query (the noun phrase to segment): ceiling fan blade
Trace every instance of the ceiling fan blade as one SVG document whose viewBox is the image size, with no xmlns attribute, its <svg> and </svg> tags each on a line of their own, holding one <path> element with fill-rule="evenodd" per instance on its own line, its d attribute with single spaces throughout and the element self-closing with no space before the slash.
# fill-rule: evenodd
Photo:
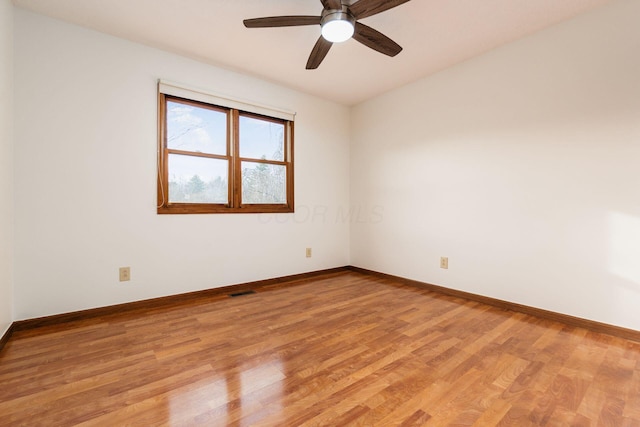
<svg viewBox="0 0 640 427">
<path fill-rule="evenodd" d="M 341 10 L 342 6 L 341 0 L 321 0 L 322 3 L 325 9 Z"/>
<path fill-rule="evenodd" d="M 395 56 L 402 51 L 402 47 L 388 37 L 372 28 L 358 22 L 356 22 L 353 38 L 366 46 L 379 52 L 392 57 Z"/>
<path fill-rule="evenodd" d="M 385 11 L 398 6 L 409 1 L 410 0 L 360 0 L 349 7 L 349 10 L 356 19 L 362 19 Z"/>
<path fill-rule="evenodd" d="M 249 19 L 245 19 L 243 22 L 246 28 L 278 27 L 296 26 L 315 25 L 319 25 L 321 21 L 321 16 L 276 16 L 274 17 L 268 17 Z"/>
<path fill-rule="evenodd" d="M 321 36 L 320 37 L 313 48 L 306 65 L 306 69 L 316 69 L 320 64 L 323 60 L 327 54 L 333 43 L 328 41 Z"/>
</svg>

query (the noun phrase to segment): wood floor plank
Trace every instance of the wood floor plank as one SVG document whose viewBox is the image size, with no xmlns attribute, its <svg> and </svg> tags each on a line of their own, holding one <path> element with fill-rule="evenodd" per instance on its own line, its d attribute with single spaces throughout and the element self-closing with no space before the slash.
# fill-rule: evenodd
<svg viewBox="0 0 640 427">
<path fill-rule="evenodd" d="M 0 354 L 0 426 L 113 426 L 117 425 L 290 426 L 388 426 L 640 426 L 640 343 L 411 286 L 394 280 L 351 271 L 345 271 L 300 281 L 293 286 L 275 286 L 236 298 L 213 295 L 182 299 L 171 303 L 57 324 L 49 322 L 36 329 L 15 331 Z"/>
</svg>

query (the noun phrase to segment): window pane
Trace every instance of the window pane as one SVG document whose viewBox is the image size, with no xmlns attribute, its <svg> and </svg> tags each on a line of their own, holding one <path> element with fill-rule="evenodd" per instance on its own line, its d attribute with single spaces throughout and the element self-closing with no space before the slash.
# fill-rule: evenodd
<svg viewBox="0 0 640 427">
<path fill-rule="evenodd" d="M 286 168 L 285 166 L 251 162 L 242 162 L 242 204 L 286 204 Z"/>
<path fill-rule="evenodd" d="M 228 204 L 228 161 L 224 160 L 181 155 L 170 154 L 168 163 L 169 203 L 205 203 Z"/>
<path fill-rule="evenodd" d="M 240 116 L 239 121 L 240 157 L 260 159 L 284 161 L 284 124 L 250 117 Z"/>
<path fill-rule="evenodd" d="M 170 149 L 225 155 L 227 154 L 227 114 L 222 112 L 180 103 L 167 101 L 167 144 Z"/>
</svg>

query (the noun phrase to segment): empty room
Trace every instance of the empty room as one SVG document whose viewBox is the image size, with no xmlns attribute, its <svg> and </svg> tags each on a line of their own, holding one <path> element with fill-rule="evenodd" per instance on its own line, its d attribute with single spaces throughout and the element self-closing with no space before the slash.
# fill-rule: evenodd
<svg viewBox="0 0 640 427">
<path fill-rule="evenodd" d="M 640 0 L 0 0 L 0 426 L 622 426 L 640 426 Z"/>
</svg>

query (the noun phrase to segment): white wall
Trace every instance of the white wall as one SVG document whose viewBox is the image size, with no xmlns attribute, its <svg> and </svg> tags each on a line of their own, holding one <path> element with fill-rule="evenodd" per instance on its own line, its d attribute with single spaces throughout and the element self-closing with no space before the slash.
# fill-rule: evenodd
<svg viewBox="0 0 640 427">
<path fill-rule="evenodd" d="M 640 330 L 640 53 L 640 1 L 622 0 L 579 17 L 357 106 L 352 113 L 351 203 L 376 208 L 383 213 L 381 218 L 356 222 L 351 226 L 351 261 L 353 265 L 488 296 Z M 439 269 L 439 256 L 449 256 L 449 270 Z"/>
<path fill-rule="evenodd" d="M 622 0 L 355 107 L 350 110 L 270 83 L 100 34 L 21 10 L 15 10 L 15 125 L 12 132 L 12 105 L 4 91 L 12 86 L 11 22 L 13 12 L 9 0 L 0 0 L 0 86 L 3 90 L 0 105 L 0 198 L 16 202 L 1 204 L 0 332 L 14 319 L 23 319 L 351 264 L 375 270 L 640 330 L 640 147 L 640 27 L 640 1 Z M 155 213 L 156 81 L 159 77 L 298 112 L 296 123 L 296 215 L 228 215 L 160 216 Z M 120 283 L 117 279 L 119 266 L 132 266 L 132 282 Z M 438 269 L 439 256 L 450 257 L 450 269 Z M 304 247 L 313 246 L 314 258 L 304 259 Z M 11 239 L 15 215 L 15 244 Z"/>
<path fill-rule="evenodd" d="M 13 7 L 10 0 L 0 0 L 0 337 L 4 334 L 13 320 L 13 254 L 14 250 L 13 235 L 13 212 L 14 208 L 13 193 Z"/>
<path fill-rule="evenodd" d="M 348 207 L 349 109 L 262 81 L 17 9 L 15 15 L 15 58 L 16 224 L 15 301 L 16 319 L 22 319 L 347 265 L 349 261 L 349 224 L 337 215 Z M 262 215 L 156 215 L 156 81 L 158 77 L 236 97 L 297 112 L 295 142 L 295 190 L 296 214 Z M 118 267 L 131 266 L 132 282 L 118 283 Z M 313 258 L 305 259 L 305 247 L 313 247 Z"/>
</svg>

